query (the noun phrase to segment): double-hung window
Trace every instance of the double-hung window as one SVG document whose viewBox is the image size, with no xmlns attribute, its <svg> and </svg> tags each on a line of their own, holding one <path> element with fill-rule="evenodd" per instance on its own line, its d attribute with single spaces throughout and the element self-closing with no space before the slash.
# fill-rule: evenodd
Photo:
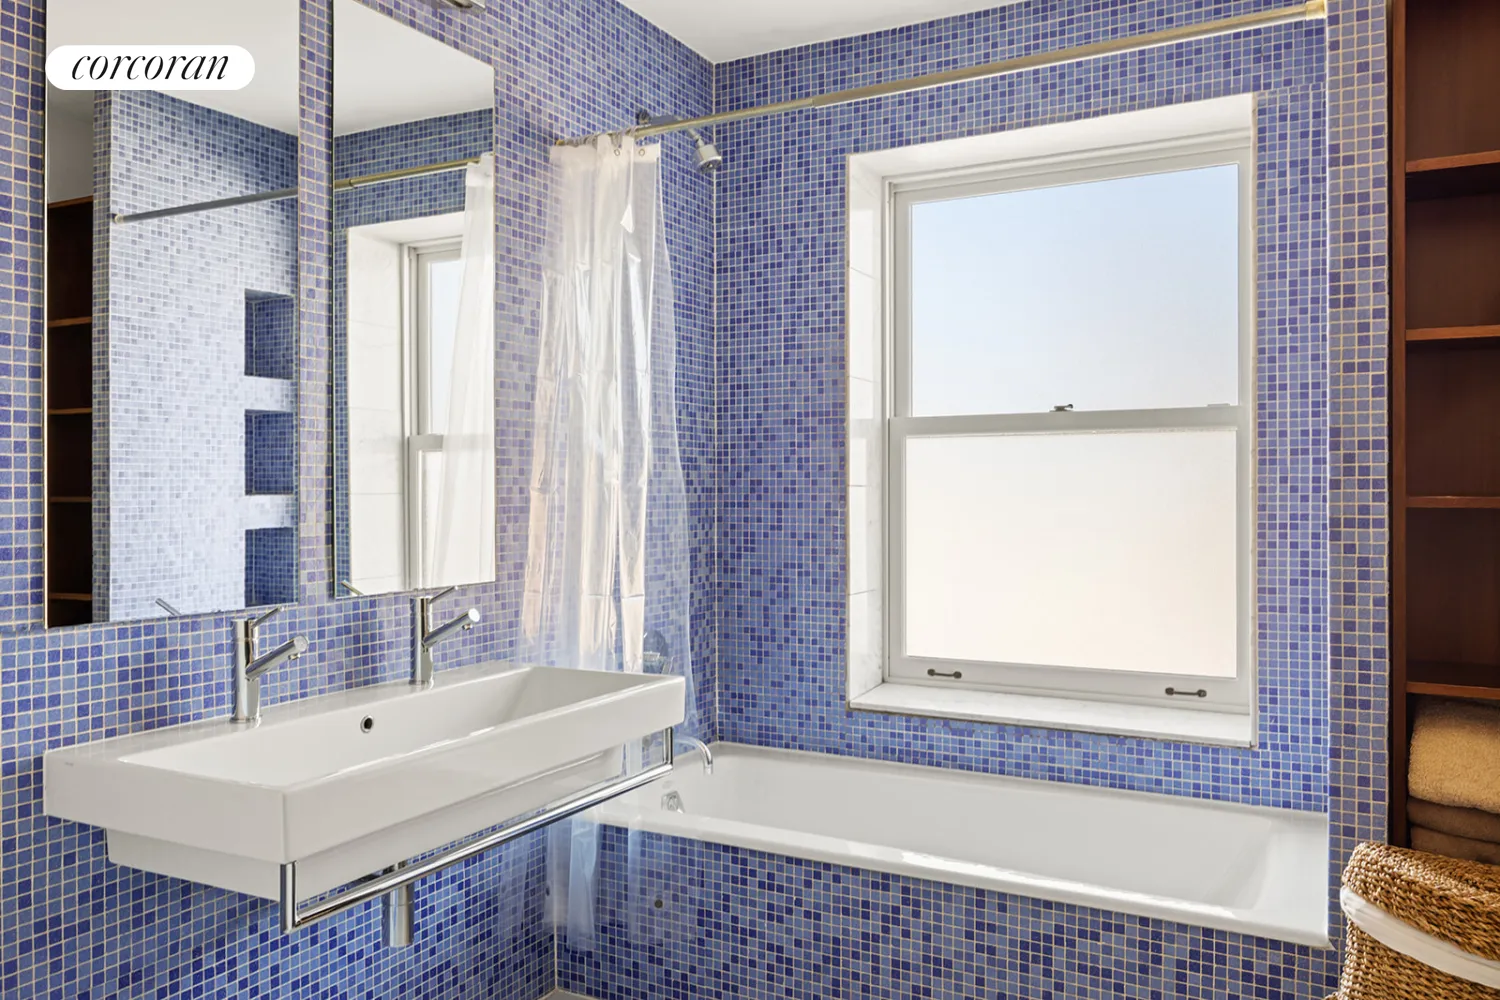
<svg viewBox="0 0 1500 1000">
<path fill-rule="evenodd" d="M 887 682 L 1238 712 L 1249 710 L 1254 654 L 1255 237 L 1252 135 L 1247 128 L 968 166 L 956 172 L 888 178 L 884 392 L 886 419 L 885 678 Z"/>
<path fill-rule="evenodd" d="M 432 586 L 438 582 L 434 576 L 436 513 L 442 481 L 453 359 L 463 267 L 460 239 L 444 239 L 406 246 L 407 302 L 407 356 L 412 377 L 408 385 L 408 486 L 407 555 L 411 586 Z"/>
</svg>

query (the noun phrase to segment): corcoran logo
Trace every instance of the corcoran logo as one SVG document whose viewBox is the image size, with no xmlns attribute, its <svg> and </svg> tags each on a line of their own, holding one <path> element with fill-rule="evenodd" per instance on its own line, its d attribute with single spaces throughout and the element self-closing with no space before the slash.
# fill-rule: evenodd
<svg viewBox="0 0 1500 1000">
<path fill-rule="evenodd" d="M 47 58 L 46 73 L 49 82 L 62 90 L 240 90 L 254 77 L 255 63 L 250 53 L 242 47 L 222 45 L 69 45 L 57 47 Z"/>
</svg>

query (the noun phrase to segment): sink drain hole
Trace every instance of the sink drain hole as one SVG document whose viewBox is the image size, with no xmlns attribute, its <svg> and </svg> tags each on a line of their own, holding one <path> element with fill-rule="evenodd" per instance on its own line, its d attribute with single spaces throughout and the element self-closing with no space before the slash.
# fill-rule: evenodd
<svg viewBox="0 0 1500 1000">
<path fill-rule="evenodd" d="M 360 721 L 360 728 L 363 733 L 368 733 L 373 730 L 375 723 L 372 717 L 366 716 Z"/>
</svg>

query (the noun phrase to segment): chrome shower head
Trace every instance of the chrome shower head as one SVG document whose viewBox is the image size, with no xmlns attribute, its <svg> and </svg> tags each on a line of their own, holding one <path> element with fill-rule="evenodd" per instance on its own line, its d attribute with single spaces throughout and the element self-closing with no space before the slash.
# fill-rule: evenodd
<svg viewBox="0 0 1500 1000">
<path fill-rule="evenodd" d="M 694 163 L 700 173 L 710 174 L 718 170 L 723 165 L 723 157 L 714 144 L 695 128 L 689 127 L 685 129 L 694 140 Z M 637 113 L 637 124 L 655 126 L 676 124 L 681 120 L 668 116 L 654 116 L 647 110 L 642 110 Z"/>
<path fill-rule="evenodd" d="M 707 174 L 715 171 L 723 164 L 723 157 L 714 144 L 695 131 L 691 132 L 695 139 L 695 150 L 694 154 L 696 165 L 700 172 Z"/>
</svg>

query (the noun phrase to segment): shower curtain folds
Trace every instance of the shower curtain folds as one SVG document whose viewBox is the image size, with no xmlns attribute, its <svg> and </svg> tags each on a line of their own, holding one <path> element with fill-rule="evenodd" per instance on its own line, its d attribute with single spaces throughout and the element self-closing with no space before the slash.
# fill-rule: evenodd
<svg viewBox="0 0 1500 1000">
<path fill-rule="evenodd" d="M 496 573 L 494 362 L 495 218 L 494 155 L 488 152 L 466 168 L 466 196 L 461 249 L 462 272 L 457 323 L 455 329 L 435 516 L 431 520 L 431 565 L 422 568 L 424 581 L 431 585 L 449 586 L 494 581 Z"/>
<path fill-rule="evenodd" d="M 552 150 L 550 252 L 544 268 L 541 334 L 535 398 L 528 543 L 522 613 L 523 650 L 534 661 L 575 668 L 642 671 L 646 632 L 661 633 L 665 656 L 652 656 L 652 668 L 681 674 L 688 680 L 686 732 L 695 731 L 689 635 L 688 513 L 676 431 L 674 299 L 662 225 L 659 146 L 607 140 Z M 593 822 L 576 818 L 549 833 L 550 916 L 573 947 L 592 948 L 596 923 L 598 832 Z M 632 831 L 629 843 L 632 914 L 636 903 L 638 835 Z M 640 766 L 640 748 L 628 748 L 627 767 Z"/>
</svg>

